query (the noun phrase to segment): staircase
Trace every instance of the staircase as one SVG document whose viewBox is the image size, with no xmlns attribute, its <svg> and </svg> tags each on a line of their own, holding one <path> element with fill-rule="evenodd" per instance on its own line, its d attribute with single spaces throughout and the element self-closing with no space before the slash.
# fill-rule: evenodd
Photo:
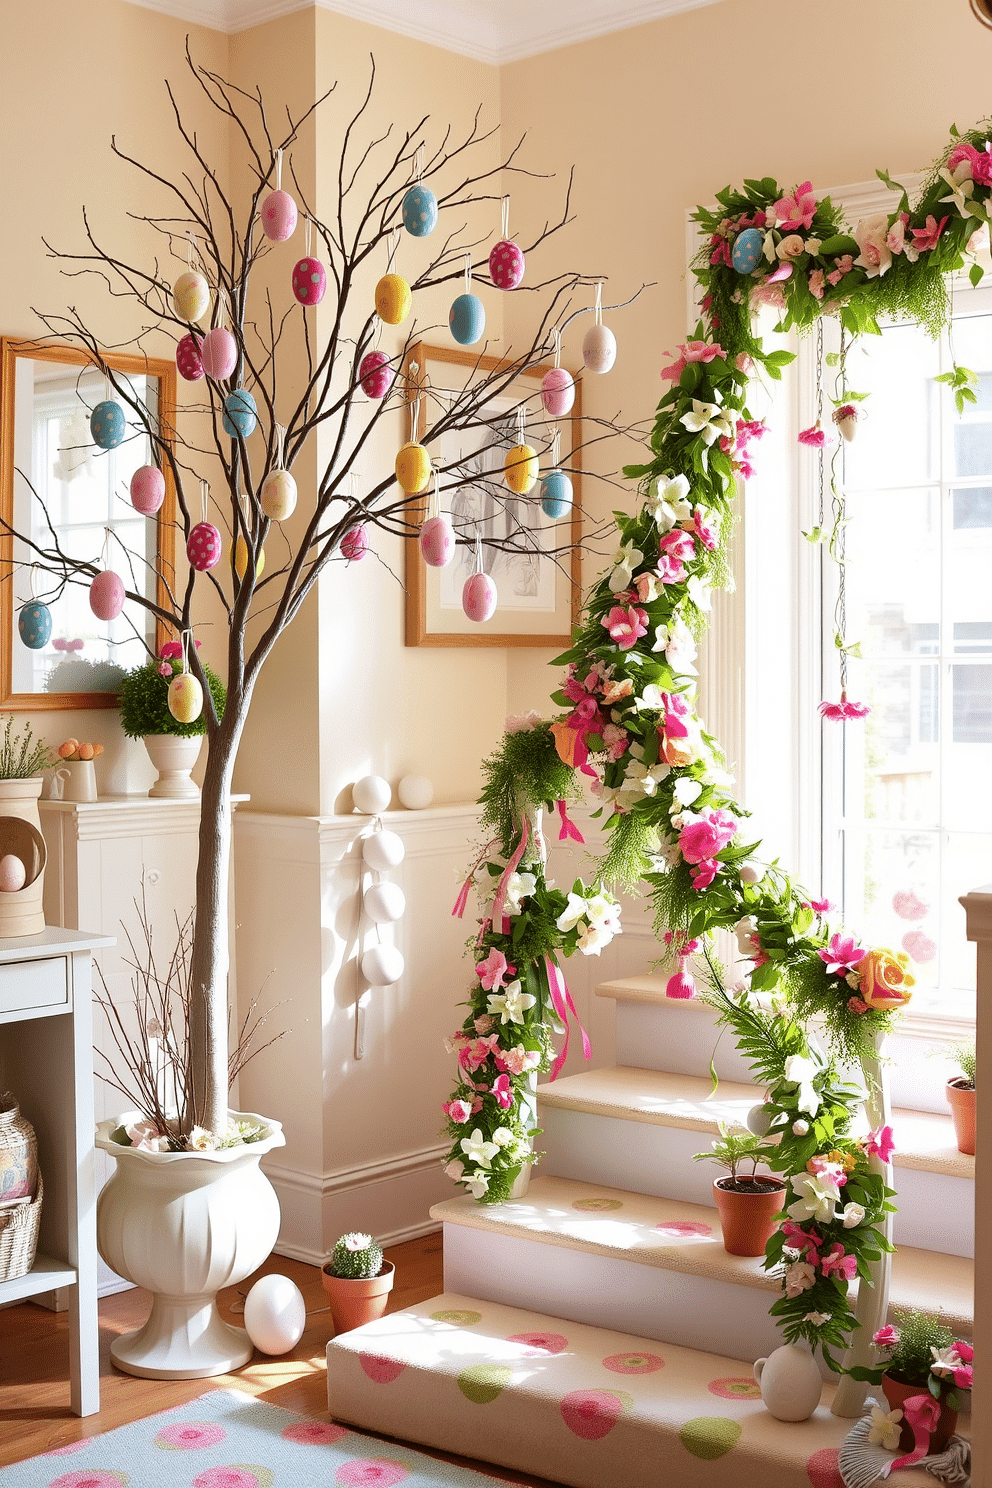
<svg viewBox="0 0 992 1488">
<path fill-rule="evenodd" d="M 760 1096 L 727 1035 L 717 1043 L 712 1013 L 702 1003 L 666 1000 L 663 977 L 644 976 L 603 984 L 596 995 L 616 1001 L 617 1066 L 574 1075 L 539 1089 L 542 1160 L 524 1198 L 484 1207 L 463 1196 L 445 1200 L 430 1211 L 444 1229 L 445 1294 L 332 1340 L 326 1349 L 330 1414 L 366 1428 L 525 1471 L 580 1488 L 747 1488 L 842 1488 L 836 1450 L 853 1423 L 829 1414 L 830 1384 L 814 1417 L 799 1425 L 779 1423 L 765 1411 L 750 1365 L 782 1341 L 767 1312 L 780 1287 L 759 1261 L 727 1255 L 711 1198 L 715 1166 L 690 1160 L 711 1143 L 720 1121 L 742 1121 Z M 889 1306 L 941 1307 L 957 1334 L 971 1339 L 973 1326 L 974 1160 L 957 1152 L 949 1116 L 901 1106 L 893 1114 L 898 1201 Z M 915 1468 L 897 1475 L 907 1486 L 935 1481 Z M 721 1081 L 715 1097 L 706 1071 L 713 1057 Z"/>
</svg>

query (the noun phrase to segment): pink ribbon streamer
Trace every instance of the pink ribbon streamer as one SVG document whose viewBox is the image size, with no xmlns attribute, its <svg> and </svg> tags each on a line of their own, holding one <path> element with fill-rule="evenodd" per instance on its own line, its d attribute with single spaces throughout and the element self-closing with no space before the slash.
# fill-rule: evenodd
<svg viewBox="0 0 992 1488">
<path fill-rule="evenodd" d="M 468 895 L 480 866 L 488 857 L 490 852 L 496 844 L 496 839 L 491 839 L 480 852 L 460 890 L 451 912 L 452 917 L 462 918 L 467 905 Z"/>
<path fill-rule="evenodd" d="M 503 912 L 510 878 L 516 870 L 523 856 L 529 837 L 529 823 L 525 815 L 523 819 L 520 840 L 503 873 L 500 878 L 494 899 L 491 917 L 491 922 L 495 925 L 497 919 L 504 921 Z"/>
<path fill-rule="evenodd" d="M 570 1036 L 569 1013 L 571 1013 L 581 1037 L 584 1057 L 587 1061 L 591 1056 L 591 1042 L 579 1018 L 571 995 L 559 966 L 553 956 L 547 955 L 545 961 L 553 1010 L 564 1029 L 564 1044 L 553 1065 L 550 1076 L 551 1082 L 556 1079 L 567 1057 Z"/>
<path fill-rule="evenodd" d="M 584 845 L 584 838 L 579 830 L 568 816 L 565 799 L 559 799 L 556 804 L 561 821 L 561 827 L 558 841 L 573 840 Z"/>
<path fill-rule="evenodd" d="M 940 1416 L 940 1405 L 929 1393 L 911 1396 L 904 1400 L 902 1407 L 905 1420 L 910 1425 L 914 1435 L 914 1451 L 895 1460 L 891 1464 L 887 1464 L 888 1470 L 912 1466 L 928 1455 L 930 1444 L 931 1433 L 936 1429 Z"/>
</svg>

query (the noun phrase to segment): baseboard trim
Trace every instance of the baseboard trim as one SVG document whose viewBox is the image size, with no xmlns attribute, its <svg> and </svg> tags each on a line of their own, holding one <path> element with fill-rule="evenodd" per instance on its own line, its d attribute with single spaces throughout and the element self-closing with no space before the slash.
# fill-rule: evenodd
<svg viewBox="0 0 992 1488">
<path fill-rule="evenodd" d="M 262 1162 L 263 1170 L 274 1184 L 306 1195 L 323 1197 L 343 1191 L 391 1181 L 397 1178 L 431 1169 L 439 1165 L 449 1149 L 449 1143 L 414 1150 L 375 1162 L 331 1170 L 321 1174 L 310 1173 L 272 1162 Z"/>
<path fill-rule="evenodd" d="M 384 1248 L 421 1238 L 427 1235 L 440 1232 L 441 1226 L 433 1220 L 428 1221 L 381 1234 L 377 1238 L 379 1244 Z M 274 1248 L 273 1254 L 315 1266 L 319 1268 L 327 1258 L 326 1253 L 320 1253 L 311 1249 L 280 1240 Z"/>
</svg>

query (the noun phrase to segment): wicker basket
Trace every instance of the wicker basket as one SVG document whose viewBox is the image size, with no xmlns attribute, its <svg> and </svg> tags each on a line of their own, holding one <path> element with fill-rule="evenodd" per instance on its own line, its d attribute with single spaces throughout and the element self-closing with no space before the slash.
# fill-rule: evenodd
<svg viewBox="0 0 992 1488">
<path fill-rule="evenodd" d="M 0 1204 L 13 1199 L 29 1198 L 36 1191 L 38 1172 L 36 1135 L 31 1125 L 21 1113 L 15 1095 L 3 1091 L 0 1095 Z"/>
<path fill-rule="evenodd" d="M 43 1197 L 43 1181 L 39 1172 L 37 1188 L 34 1198 L 28 1202 L 18 1203 L 6 1209 L 0 1209 L 0 1282 L 16 1279 L 27 1274 L 33 1266 L 37 1248 Z"/>
</svg>

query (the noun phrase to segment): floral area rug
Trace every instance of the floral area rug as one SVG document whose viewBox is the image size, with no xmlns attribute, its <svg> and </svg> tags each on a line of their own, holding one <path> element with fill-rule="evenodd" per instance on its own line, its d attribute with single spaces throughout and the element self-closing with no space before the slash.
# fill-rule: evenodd
<svg viewBox="0 0 992 1488">
<path fill-rule="evenodd" d="M 491 1477 L 428 1457 L 411 1449 L 379 1441 L 330 1422 L 307 1418 L 258 1401 L 254 1396 L 232 1390 L 213 1390 L 186 1404 L 16 1464 L 0 1472 L 3 1488 L 316 1488 L 382 1488 L 403 1483 L 404 1488 L 487 1488 L 507 1488 Z"/>
</svg>

